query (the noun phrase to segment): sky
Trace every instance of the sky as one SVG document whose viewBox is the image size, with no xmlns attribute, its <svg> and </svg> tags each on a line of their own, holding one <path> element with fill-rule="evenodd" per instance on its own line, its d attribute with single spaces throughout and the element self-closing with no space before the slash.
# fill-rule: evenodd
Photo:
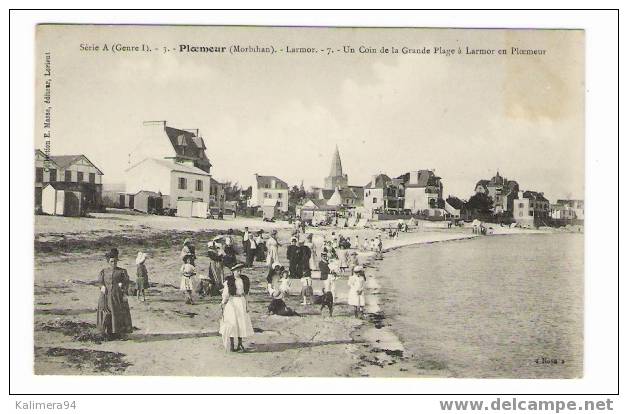
<svg viewBox="0 0 628 414">
<path fill-rule="evenodd" d="M 51 52 L 52 82 L 52 155 L 83 153 L 104 172 L 103 183 L 122 183 L 130 156 L 143 142 L 143 121 L 166 120 L 170 127 L 199 129 L 206 143 L 214 178 L 252 185 L 254 173 L 279 176 L 291 185 L 322 186 L 337 144 L 350 185 L 364 185 L 378 172 L 394 176 L 417 169 L 432 169 L 442 178 L 444 194 L 470 198 L 478 180 L 491 178 L 496 173 L 519 182 L 521 190 L 543 191 L 549 199 L 584 198 L 584 35 L 582 31 L 542 30 L 356 29 L 312 28 L 73 26 L 40 26 L 38 30 L 38 56 Z M 328 48 L 336 50 L 350 44 L 357 53 L 275 54 L 191 54 L 157 51 L 165 47 L 175 49 L 180 43 L 207 47 L 224 45 Z M 451 56 L 436 54 L 359 54 L 359 46 L 410 48 L 460 48 L 464 53 Z M 547 50 L 544 55 L 465 55 L 466 47 L 495 49 L 515 47 Z M 80 51 L 80 45 L 106 44 L 150 45 L 152 53 Z M 43 101 L 38 97 L 35 121 L 35 148 L 42 148 Z M 41 66 L 36 77 L 39 95 L 43 95 Z"/>
</svg>

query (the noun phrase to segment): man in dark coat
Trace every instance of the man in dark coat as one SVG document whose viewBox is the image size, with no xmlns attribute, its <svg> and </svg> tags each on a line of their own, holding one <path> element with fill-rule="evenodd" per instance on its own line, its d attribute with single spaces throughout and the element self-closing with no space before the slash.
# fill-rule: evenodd
<svg viewBox="0 0 628 414">
<path fill-rule="evenodd" d="M 289 262 L 289 266 L 290 278 L 301 278 L 301 274 L 299 274 L 300 262 L 300 250 L 298 245 L 297 247 L 297 239 L 293 237 L 291 240 L 291 244 L 287 247 L 287 257 Z"/>
<path fill-rule="evenodd" d="M 311 258 L 311 249 L 305 245 L 303 240 L 300 240 L 298 248 L 299 250 L 299 256 L 298 272 L 301 276 L 310 277 L 311 275 L 311 271 L 309 263 Z"/>
</svg>

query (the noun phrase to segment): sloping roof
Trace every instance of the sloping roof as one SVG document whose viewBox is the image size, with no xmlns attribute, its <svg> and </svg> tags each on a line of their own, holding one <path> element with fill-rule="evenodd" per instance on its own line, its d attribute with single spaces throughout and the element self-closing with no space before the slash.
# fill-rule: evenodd
<svg viewBox="0 0 628 414">
<path fill-rule="evenodd" d="M 301 208 L 303 209 L 308 210 L 334 210 L 338 209 L 334 206 L 329 206 L 326 204 L 326 200 L 318 199 L 308 199 L 305 204 L 309 203 L 310 202 L 315 205 L 312 207 L 305 205 Z"/>
<path fill-rule="evenodd" d="M 211 167 L 211 164 L 205 152 L 206 147 L 203 139 L 197 136 L 192 132 L 171 127 L 165 125 L 164 129 L 171 143 L 177 157 L 187 158 L 198 162 L 201 167 Z M 192 148 L 196 150 L 191 153 L 189 151 L 185 152 L 187 148 Z M 198 155 L 190 155 L 195 153 Z"/>
<path fill-rule="evenodd" d="M 523 194 L 523 198 L 529 199 L 537 201 L 549 201 L 544 197 L 543 193 L 538 192 L 534 191 L 524 191 Z"/>
<path fill-rule="evenodd" d="M 323 200 L 329 200 L 334 193 L 334 190 L 322 189 L 320 191 L 321 196 L 322 195 Z"/>
<path fill-rule="evenodd" d="M 375 182 L 374 184 L 372 179 L 368 184 L 363 187 L 369 189 L 378 188 L 385 188 L 387 184 L 391 181 L 391 178 L 385 174 L 380 174 L 375 177 Z"/>
<path fill-rule="evenodd" d="M 404 174 L 396 178 L 402 179 L 406 188 L 419 188 L 426 187 L 429 185 L 436 185 L 436 181 L 440 179 L 440 177 L 437 177 L 433 171 L 427 170 L 418 170 Z M 417 183 L 410 183 L 410 174 L 418 174 Z"/>
<path fill-rule="evenodd" d="M 359 200 L 363 200 L 364 198 L 364 187 L 354 186 L 349 186 L 349 188 L 353 191 L 356 196 L 357 199 Z"/>
<path fill-rule="evenodd" d="M 289 189 L 288 184 L 284 181 L 275 176 L 270 176 L 256 175 L 257 184 L 257 188 L 265 188 L 265 185 L 271 186 L 270 189 Z M 271 187 L 273 180 L 275 181 L 277 187 Z"/>
<path fill-rule="evenodd" d="M 162 194 L 160 193 L 155 192 L 147 190 L 140 190 L 142 191 L 138 191 L 135 195 L 136 197 L 140 194 L 144 194 L 150 197 L 162 197 Z"/>
<path fill-rule="evenodd" d="M 127 172 L 146 162 L 151 162 L 156 164 L 162 167 L 167 168 L 171 171 L 174 171 L 187 173 L 206 176 L 210 176 L 210 174 L 196 167 L 179 163 L 173 161 L 153 158 L 148 158 L 134 165 L 126 170 Z"/>
<path fill-rule="evenodd" d="M 332 160 L 329 177 L 330 176 L 331 177 L 343 176 L 342 165 L 339 152 L 337 145 L 336 145 L 334 154 L 332 158 Z"/>
<path fill-rule="evenodd" d="M 83 158 L 92 166 L 103 176 L 103 172 L 97 167 L 83 154 L 77 155 L 49 155 L 49 159 L 55 163 L 59 168 L 64 169 L 68 168 L 71 165 L 78 160 Z"/>
</svg>

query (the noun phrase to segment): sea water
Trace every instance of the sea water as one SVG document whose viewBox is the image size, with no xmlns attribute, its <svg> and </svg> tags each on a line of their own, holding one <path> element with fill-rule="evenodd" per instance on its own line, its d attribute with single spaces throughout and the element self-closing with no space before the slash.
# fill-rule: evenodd
<svg viewBox="0 0 628 414">
<path fill-rule="evenodd" d="M 571 378 L 582 376 L 583 330 L 584 239 L 583 234 L 531 234 L 525 235 L 491 236 L 465 240 L 411 246 L 386 253 L 376 275 L 381 285 L 383 308 L 393 331 L 399 336 L 406 350 L 405 355 L 416 362 L 417 367 L 439 372 L 445 376 L 482 378 L 491 377 L 514 378 Z"/>
</svg>

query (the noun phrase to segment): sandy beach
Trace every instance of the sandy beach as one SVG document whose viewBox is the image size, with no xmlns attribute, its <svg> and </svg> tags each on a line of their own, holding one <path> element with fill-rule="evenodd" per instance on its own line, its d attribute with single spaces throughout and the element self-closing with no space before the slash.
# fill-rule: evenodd
<svg viewBox="0 0 628 414">
<path fill-rule="evenodd" d="M 252 230 L 277 228 L 279 232 L 281 262 L 287 265 L 286 249 L 292 229 L 287 223 L 266 223 L 253 219 L 238 219 L 234 221 L 202 220 L 115 214 L 109 214 L 86 220 L 78 219 L 73 231 L 61 235 L 60 228 L 67 225 L 62 217 L 37 217 L 35 241 L 34 325 L 35 359 L 35 374 L 243 376 L 352 376 L 413 377 L 430 376 L 431 371 L 405 356 L 402 344 L 389 328 L 380 304 L 383 299 L 377 279 L 369 269 L 378 265 L 371 252 L 359 252 L 359 261 L 366 266 L 368 294 L 365 319 L 356 319 L 346 301 L 348 274 L 342 275 L 337 283 L 337 298 L 333 317 L 322 315 L 317 305 L 300 305 L 300 282 L 294 281 L 286 304 L 300 313 L 301 317 L 267 315 L 266 268 L 264 263 L 258 262 L 244 273 L 251 277 L 250 312 L 256 334 L 245 341 L 248 351 L 242 354 L 225 353 L 217 331 L 221 312 L 219 297 L 200 299 L 193 305 L 186 305 L 183 294 L 178 290 L 180 261 L 178 256 L 184 237 L 192 237 L 197 245 L 197 272 L 208 272 L 205 243 L 216 233 L 231 233 L 238 248 L 241 244 L 240 230 L 246 225 Z M 129 299 L 135 331 L 124 340 L 105 341 L 95 331 L 95 313 L 98 295 L 96 280 L 99 270 L 107 265 L 102 254 L 113 245 L 121 251 L 119 266 L 127 269 L 133 281 L 135 277 L 134 257 L 139 249 L 148 254 L 147 266 L 151 285 L 146 302 L 138 302 L 134 296 Z M 383 236 L 384 252 L 410 245 L 474 238 L 469 229 L 420 226 L 394 239 Z M 320 244 L 324 235 L 333 231 L 347 236 L 372 237 L 381 231 L 376 229 L 316 229 L 307 229 L 313 233 L 315 243 Z M 322 282 L 314 279 L 314 294 L 320 294 Z M 244 260 L 241 251 L 237 259 Z"/>
</svg>

